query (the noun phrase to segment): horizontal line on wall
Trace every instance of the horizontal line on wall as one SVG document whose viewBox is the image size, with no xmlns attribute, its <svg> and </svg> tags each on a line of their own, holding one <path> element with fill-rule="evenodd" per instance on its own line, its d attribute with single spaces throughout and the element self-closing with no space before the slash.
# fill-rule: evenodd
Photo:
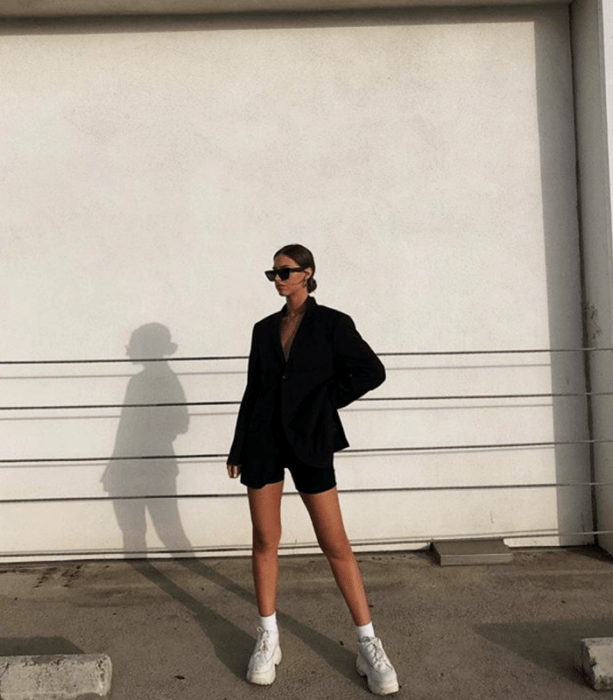
<svg viewBox="0 0 613 700">
<path fill-rule="evenodd" d="M 469 395 L 436 395 L 389 397 L 364 397 L 358 400 L 362 402 L 384 402 L 462 400 L 489 400 L 512 399 L 541 398 L 589 397 L 602 396 L 613 396 L 613 392 L 577 392 L 559 393 L 548 393 L 487 394 Z M 171 402 L 127 404 L 69 404 L 47 405 L 24 405 L 0 406 L 0 411 L 77 410 L 90 410 L 136 408 L 157 408 L 203 406 L 217 406 L 240 405 L 240 400 Z"/>
<path fill-rule="evenodd" d="M 350 448 L 340 453 L 345 455 L 356 454 L 377 454 L 446 451 L 512 449 L 517 448 L 521 449 L 580 445 L 587 445 L 612 443 L 613 439 L 585 439 L 583 440 L 555 441 L 529 442 L 525 443 L 501 443 L 458 445 L 419 446 L 409 447 Z M 226 459 L 228 453 L 208 453 L 210 454 L 162 455 L 142 455 L 54 458 L 22 458 L 0 459 L 0 464 L 35 464 L 46 463 L 50 464 L 67 463 L 80 463 L 118 461 L 158 460 L 191 460 L 214 459 Z"/>
<path fill-rule="evenodd" d="M 453 485 L 421 486 L 343 489 L 338 490 L 340 495 L 349 494 L 401 493 L 408 492 L 445 491 L 511 490 L 521 489 L 591 488 L 596 487 L 613 487 L 613 482 L 581 482 L 579 483 L 552 483 Z M 104 501 L 181 500 L 240 498 L 246 497 L 246 492 L 238 493 L 224 493 L 204 494 L 200 493 L 180 494 L 161 494 L 113 496 L 109 495 L 95 496 L 50 497 L 10 499 L 0 499 L 0 505 L 15 504 L 58 503 Z M 299 492 L 287 492 L 287 496 L 299 495 Z"/>
<path fill-rule="evenodd" d="M 27 365 L 58 365 L 128 363 L 137 364 L 153 362 L 182 362 L 186 361 L 199 362 L 204 361 L 247 360 L 249 356 L 241 355 L 231 355 L 227 356 L 202 356 L 147 358 L 134 359 L 130 358 L 67 359 L 61 360 L 0 360 L 0 366 Z M 376 354 L 381 357 L 400 357 L 437 356 L 493 355 L 556 353 L 613 352 L 613 347 L 601 347 L 597 348 L 549 348 L 478 350 L 418 351 L 379 352 Z"/>
</svg>

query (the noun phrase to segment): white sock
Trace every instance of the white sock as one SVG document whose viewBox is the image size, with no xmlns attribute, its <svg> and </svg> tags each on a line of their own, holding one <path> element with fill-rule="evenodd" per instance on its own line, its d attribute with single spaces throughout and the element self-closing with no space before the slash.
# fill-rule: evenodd
<svg viewBox="0 0 613 700">
<path fill-rule="evenodd" d="M 276 616 L 276 612 L 269 616 L 260 616 L 260 626 L 263 630 L 276 632 L 278 629 Z"/>
<path fill-rule="evenodd" d="M 359 641 L 361 641 L 365 638 L 371 638 L 375 637 L 374 628 L 372 622 L 368 623 L 368 624 L 360 626 L 356 625 L 356 629 L 358 636 Z"/>
</svg>

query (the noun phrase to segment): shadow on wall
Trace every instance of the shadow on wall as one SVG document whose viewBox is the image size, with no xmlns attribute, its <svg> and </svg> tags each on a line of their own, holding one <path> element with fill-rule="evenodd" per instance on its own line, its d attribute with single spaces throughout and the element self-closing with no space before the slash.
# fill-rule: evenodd
<svg viewBox="0 0 613 700">
<path fill-rule="evenodd" d="M 181 524 L 176 497 L 178 469 L 173 443 L 178 435 L 186 433 L 189 426 L 189 418 L 184 391 L 177 376 L 164 358 L 175 353 L 177 348 L 167 327 L 158 323 L 150 323 L 137 328 L 132 335 L 126 352 L 135 364 L 143 364 L 143 370 L 129 380 L 118 428 L 113 454 L 102 477 L 104 487 L 113 501 L 114 511 L 123 536 L 123 547 L 126 555 L 144 555 L 147 550 L 146 535 L 148 511 L 156 531 L 166 548 L 175 551 L 186 551 L 192 548 Z"/>
</svg>

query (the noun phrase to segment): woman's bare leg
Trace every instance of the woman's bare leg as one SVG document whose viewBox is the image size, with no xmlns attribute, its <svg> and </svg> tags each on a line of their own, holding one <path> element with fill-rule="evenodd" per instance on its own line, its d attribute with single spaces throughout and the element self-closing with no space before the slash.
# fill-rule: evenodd
<svg viewBox="0 0 613 700">
<path fill-rule="evenodd" d="M 260 616 L 270 616 L 276 611 L 276 600 L 279 575 L 278 549 L 281 536 L 281 498 L 283 491 L 283 481 L 267 485 L 260 489 L 248 488 L 248 494 L 253 532 L 252 566 L 256 597 Z"/>
<path fill-rule="evenodd" d="M 301 494 L 312 521 L 319 545 L 327 558 L 337 584 L 347 604 L 353 620 L 356 625 L 366 625 L 372 620 L 359 567 L 348 540 L 343 524 L 337 489 L 334 488 L 319 494 Z"/>
</svg>

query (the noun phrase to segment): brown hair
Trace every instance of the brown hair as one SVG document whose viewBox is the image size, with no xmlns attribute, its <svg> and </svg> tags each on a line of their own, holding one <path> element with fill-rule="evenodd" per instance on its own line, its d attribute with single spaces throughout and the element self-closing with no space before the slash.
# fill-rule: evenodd
<svg viewBox="0 0 613 700">
<path fill-rule="evenodd" d="M 313 274 L 307 281 L 307 291 L 310 293 L 315 291 L 317 287 L 317 283 L 314 277 L 316 267 L 313 255 L 310 250 L 300 244 L 290 244 L 284 246 L 274 254 L 273 259 L 280 255 L 284 255 L 291 258 L 302 268 L 312 268 Z"/>
</svg>

